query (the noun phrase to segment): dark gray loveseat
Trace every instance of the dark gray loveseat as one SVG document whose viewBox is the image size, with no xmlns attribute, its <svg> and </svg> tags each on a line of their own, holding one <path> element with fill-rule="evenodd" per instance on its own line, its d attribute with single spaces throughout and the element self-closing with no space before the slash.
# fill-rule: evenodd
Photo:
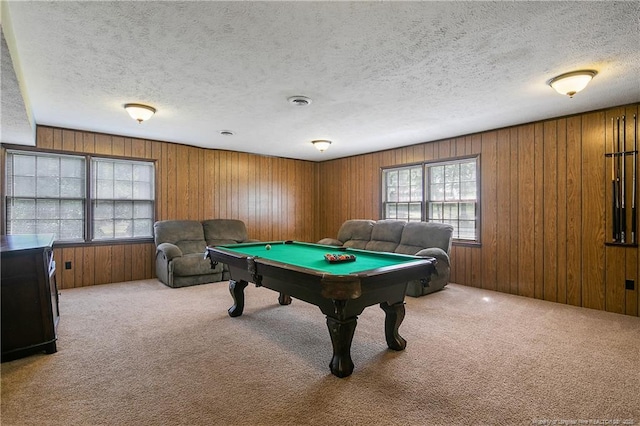
<svg viewBox="0 0 640 426">
<path fill-rule="evenodd" d="M 210 260 L 203 257 L 207 246 L 211 246 L 256 241 L 248 238 L 245 223 L 239 220 L 229 219 L 212 219 L 203 221 L 187 220 L 171 220 L 159 221 L 154 224 L 154 237 L 156 248 L 156 275 L 159 280 L 170 287 L 180 287 L 229 280 L 228 266 L 220 263 L 212 270 Z"/>
<path fill-rule="evenodd" d="M 375 220 L 356 219 L 345 221 L 338 232 L 337 238 L 325 238 L 319 241 L 320 244 L 349 247 L 360 249 L 398 253 L 437 258 L 436 268 L 437 274 L 432 276 L 428 286 L 424 286 L 418 281 L 408 283 L 407 294 L 415 297 L 431 293 L 441 289 L 448 284 L 450 276 L 450 260 L 449 255 L 452 241 L 453 229 L 452 225 L 432 222 L 408 222 L 397 220 Z"/>
</svg>

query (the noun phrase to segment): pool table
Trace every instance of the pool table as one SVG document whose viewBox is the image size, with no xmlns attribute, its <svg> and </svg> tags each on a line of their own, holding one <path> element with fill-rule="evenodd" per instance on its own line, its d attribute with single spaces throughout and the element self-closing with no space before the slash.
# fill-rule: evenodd
<svg viewBox="0 0 640 426">
<path fill-rule="evenodd" d="M 331 372 L 340 378 L 350 376 L 354 367 L 350 352 L 358 316 L 367 307 L 378 303 L 385 313 L 385 336 L 388 347 L 394 350 L 403 350 L 407 342 L 397 333 L 405 314 L 404 299 L 408 280 L 421 280 L 426 285 L 435 268 L 436 259 L 382 252 L 377 252 L 290 241 L 270 241 L 272 242 L 246 243 L 207 247 L 206 254 L 214 267 L 218 262 L 228 265 L 231 278 L 229 287 L 234 303 L 228 310 L 230 317 L 242 316 L 244 305 L 244 290 L 249 282 L 279 292 L 279 304 L 286 305 L 291 303 L 291 297 L 316 305 L 325 314 L 333 348 L 333 354 L 330 364 Z M 325 254 L 352 255 L 356 260 L 335 262 L 326 259 Z"/>
</svg>

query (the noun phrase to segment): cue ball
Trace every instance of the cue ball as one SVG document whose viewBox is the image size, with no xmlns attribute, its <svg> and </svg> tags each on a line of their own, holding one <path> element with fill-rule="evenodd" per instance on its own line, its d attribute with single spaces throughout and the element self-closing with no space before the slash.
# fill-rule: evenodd
<svg viewBox="0 0 640 426">
<path fill-rule="evenodd" d="M 265 247 L 266 250 L 270 250 L 271 249 L 271 245 L 267 244 Z"/>
</svg>

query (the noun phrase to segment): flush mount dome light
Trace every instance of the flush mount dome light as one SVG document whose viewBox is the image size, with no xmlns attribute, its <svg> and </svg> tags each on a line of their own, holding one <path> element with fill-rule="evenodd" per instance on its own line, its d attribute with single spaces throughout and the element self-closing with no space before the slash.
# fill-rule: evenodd
<svg viewBox="0 0 640 426">
<path fill-rule="evenodd" d="M 124 105 L 125 110 L 127 111 L 132 118 L 136 120 L 140 123 L 151 118 L 157 110 L 150 106 L 134 103 L 129 103 Z"/>
<path fill-rule="evenodd" d="M 313 101 L 309 98 L 304 96 L 293 96 L 288 98 L 288 101 L 292 104 L 296 106 L 307 106 Z"/>
<path fill-rule="evenodd" d="M 321 152 L 325 151 L 330 146 L 332 142 L 328 140 L 313 140 L 312 143 L 316 148 L 317 149 Z"/>
<path fill-rule="evenodd" d="M 560 94 L 569 96 L 571 98 L 577 93 L 584 89 L 597 73 L 595 70 L 581 70 L 562 74 L 549 80 L 548 84 Z"/>
</svg>

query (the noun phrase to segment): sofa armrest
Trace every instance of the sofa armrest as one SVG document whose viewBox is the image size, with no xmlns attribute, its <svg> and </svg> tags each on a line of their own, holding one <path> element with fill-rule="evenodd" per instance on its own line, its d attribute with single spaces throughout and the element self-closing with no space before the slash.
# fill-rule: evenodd
<svg viewBox="0 0 640 426">
<path fill-rule="evenodd" d="M 318 244 L 334 246 L 342 246 L 343 244 L 342 242 L 336 239 L 330 238 L 326 238 L 319 240 L 317 244 Z"/>
<path fill-rule="evenodd" d="M 157 252 L 162 252 L 165 257 L 169 261 L 174 258 L 183 256 L 183 254 L 179 247 L 173 244 L 169 243 L 162 243 L 157 246 Z"/>
<path fill-rule="evenodd" d="M 449 257 L 445 251 L 439 248 L 427 248 L 419 251 L 414 255 L 418 256 L 427 257 L 432 257 L 437 259 L 439 263 L 442 262 L 448 266 L 450 265 L 449 261 Z"/>
</svg>

